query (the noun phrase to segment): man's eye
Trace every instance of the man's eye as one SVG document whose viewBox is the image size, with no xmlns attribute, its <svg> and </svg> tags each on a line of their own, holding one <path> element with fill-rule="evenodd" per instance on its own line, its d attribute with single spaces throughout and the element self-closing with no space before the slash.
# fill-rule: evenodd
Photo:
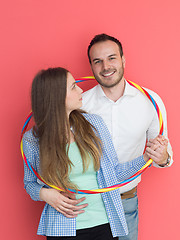
<svg viewBox="0 0 180 240">
<path fill-rule="evenodd" d="M 112 57 L 108 60 L 114 60 L 115 58 L 116 57 Z"/>
<path fill-rule="evenodd" d="M 93 63 L 97 64 L 100 63 L 100 60 L 98 60 Z"/>
</svg>

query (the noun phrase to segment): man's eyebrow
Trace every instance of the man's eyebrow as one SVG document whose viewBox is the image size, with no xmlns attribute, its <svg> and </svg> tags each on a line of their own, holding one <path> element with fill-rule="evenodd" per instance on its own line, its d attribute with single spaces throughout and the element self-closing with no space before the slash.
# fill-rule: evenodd
<svg viewBox="0 0 180 240">
<path fill-rule="evenodd" d="M 117 56 L 117 54 L 112 54 L 107 57 Z"/>
</svg>

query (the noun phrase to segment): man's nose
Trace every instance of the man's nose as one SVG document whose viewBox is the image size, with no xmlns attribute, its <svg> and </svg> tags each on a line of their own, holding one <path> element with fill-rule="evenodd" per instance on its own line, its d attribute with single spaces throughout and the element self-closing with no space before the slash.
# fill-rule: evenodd
<svg viewBox="0 0 180 240">
<path fill-rule="evenodd" d="M 106 70 L 110 68 L 110 65 L 108 61 L 103 61 L 103 70 Z"/>
</svg>

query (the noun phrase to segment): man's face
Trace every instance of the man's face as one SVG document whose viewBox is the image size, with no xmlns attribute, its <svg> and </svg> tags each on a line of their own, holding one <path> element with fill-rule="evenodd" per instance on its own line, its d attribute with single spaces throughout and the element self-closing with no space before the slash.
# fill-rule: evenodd
<svg viewBox="0 0 180 240">
<path fill-rule="evenodd" d="M 116 85 L 120 82 L 123 77 L 124 73 L 124 66 L 125 62 L 124 57 L 121 58 L 120 54 L 119 47 L 115 42 L 108 40 L 106 41 L 97 43 L 92 46 L 90 50 L 91 67 L 94 75 L 98 83 L 103 86 L 107 88 L 110 88 Z"/>
</svg>

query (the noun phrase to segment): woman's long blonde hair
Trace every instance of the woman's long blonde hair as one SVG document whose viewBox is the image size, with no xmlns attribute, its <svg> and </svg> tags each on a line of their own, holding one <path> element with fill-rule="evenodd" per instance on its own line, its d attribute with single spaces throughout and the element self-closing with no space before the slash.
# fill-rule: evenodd
<svg viewBox="0 0 180 240">
<path fill-rule="evenodd" d="M 64 190 L 69 188 L 78 189 L 69 179 L 69 174 L 73 165 L 68 156 L 68 152 L 70 140 L 70 125 L 73 129 L 74 137 L 81 154 L 83 165 L 83 171 L 87 171 L 89 160 L 89 155 L 93 158 L 94 168 L 97 172 L 100 166 L 101 144 L 99 139 L 96 135 L 92 125 L 87 121 L 80 110 L 75 110 L 70 113 L 69 120 L 67 117 L 65 104 L 67 83 L 67 77 L 68 71 L 63 68 L 52 68 L 40 71 L 35 77 L 32 84 L 31 95 L 32 110 L 35 123 L 33 130 L 34 135 L 39 138 L 40 156 L 40 162 L 41 176 L 49 183 L 58 186 Z"/>
</svg>

